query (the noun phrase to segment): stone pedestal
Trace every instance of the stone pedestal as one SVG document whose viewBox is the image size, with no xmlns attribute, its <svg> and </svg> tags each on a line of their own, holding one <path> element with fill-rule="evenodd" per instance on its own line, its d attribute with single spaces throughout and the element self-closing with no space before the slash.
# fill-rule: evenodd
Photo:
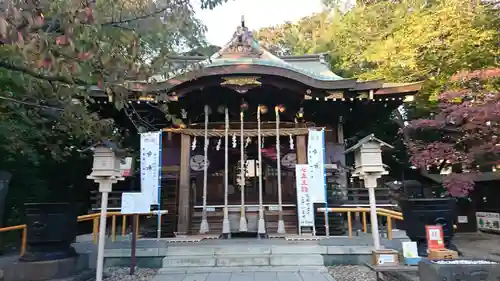
<svg viewBox="0 0 500 281">
<path fill-rule="evenodd" d="M 23 261 L 16 262 L 5 268 L 4 273 L 4 281 L 34 281 L 57 280 L 59 279 L 64 280 L 78 280 L 93 277 L 95 273 L 91 271 L 88 271 L 88 258 L 84 255 L 80 256 L 57 260 L 34 262 L 21 262 Z"/>
<path fill-rule="evenodd" d="M 490 264 L 477 264 L 480 260 L 466 259 L 461 260 L 455 260 L 456 264 L 440 264 L 432 261 L 426 260 L 420 262 L 418 271 L 420 280 L 431 281 L 453 280 L 470 281 L 496 281 L 500 280 L 500 264 L 493 262 Z M 443 261 L 447 263 L 451 261 Z M 476 261 L 476 264 L 472 263 Z"/>
</svg>

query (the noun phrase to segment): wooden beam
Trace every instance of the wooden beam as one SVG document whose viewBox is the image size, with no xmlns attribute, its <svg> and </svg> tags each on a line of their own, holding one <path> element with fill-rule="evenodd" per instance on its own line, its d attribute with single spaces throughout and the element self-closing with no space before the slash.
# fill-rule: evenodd
<svg viewBox="0 0 500 281">
<path fill-rule="evenodd" d="M 296 144 L 297 160 L 297 164 L 307 164 L 307 153 L 306 136 L 302 135 L 296 137 Z"/>
<path fill-rule="evenodd" d="M 190 159 L 190 146 L 191 136 L 182 134 L 181 137 L 181 145 L 180 172 L 178 200 L 179 203 L 178 208 L 178 217 L 177 232 L 183 235 L 187 235 L 190 227 L 190 216 L 191 212 L 190 205 L 190 167 L 189 163 Z"/>
<path fill-rule="evenodd" d="M 313 127 L 309 128 L 284 128 L 280 129 L 280 136 L 287 136 L 291 135 L 293 136 L 308 135 L 309 129 L 314 129 L 318 130 L 324 127 Z M 178 133 L 184 135 L 194 136 L 197 137 L 204 136 L 204 129 L 188 129 L 166 128 L 162 130 L 165 132 Z M 209 129 L 208 132 L 208 137 L 224 137 L 224 129 Z M 276 129 L 261 129 L 261 136 L 265 137 L 269 137 L 276 136 Z M 244 137 L 257 137 L 257 129 L 245 129 L 243 133 Z M 240 130 L 230 129 L 228 134 L 231 135 L 240 136 Z"/>
</svg>

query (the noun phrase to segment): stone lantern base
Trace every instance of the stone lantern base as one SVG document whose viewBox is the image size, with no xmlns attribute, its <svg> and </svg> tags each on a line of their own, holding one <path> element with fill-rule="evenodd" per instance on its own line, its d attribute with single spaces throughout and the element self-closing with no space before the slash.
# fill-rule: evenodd
<svg viewBox="0 0 500 281">
<path fill-rule="evenodd" d="M 81 281 L 88 280 L 95 276 L 95 270 L 88 270 L 88 262 L 89 260 L 87 255 L 82 255 L 69 258 L 48 261 L 30 262 L 16 262 L 5 268 L 4 277 L 4 281 L 35 281 L 54 280 L 77 281 Z"/>
</svg>

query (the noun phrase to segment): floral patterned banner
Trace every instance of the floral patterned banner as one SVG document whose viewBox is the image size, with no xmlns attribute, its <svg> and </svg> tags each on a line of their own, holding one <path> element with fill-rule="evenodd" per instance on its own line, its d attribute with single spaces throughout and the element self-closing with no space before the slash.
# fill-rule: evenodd
<svg viewBox="0 0 500 281">
<path fill-rule="evenodd" d="M 152 204 L 159 204 L 159 193 L 161 178 L 161 132 L 149 132 L 147 133 L 141 133 L 140 145 L 141 161 L 140 165 L 141 179 L 141 193 L 145 194 L 146 198 L 150 199 Z"/>
</svg>

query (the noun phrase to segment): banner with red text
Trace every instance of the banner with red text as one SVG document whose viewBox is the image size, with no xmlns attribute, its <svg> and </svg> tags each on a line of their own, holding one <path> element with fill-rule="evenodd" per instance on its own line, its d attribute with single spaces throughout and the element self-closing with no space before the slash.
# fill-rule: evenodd
<svg viewBox="0 0 500 281">
<path fill-rule="evenodd" d="M 312 199 L 310 195 L 309 180 L 309 165 L 305 164 L 296 164 L 296 173 L 297 207 L 297 211 L 299 227 L 314 227 L 314 211 Z"/>
</svg>

